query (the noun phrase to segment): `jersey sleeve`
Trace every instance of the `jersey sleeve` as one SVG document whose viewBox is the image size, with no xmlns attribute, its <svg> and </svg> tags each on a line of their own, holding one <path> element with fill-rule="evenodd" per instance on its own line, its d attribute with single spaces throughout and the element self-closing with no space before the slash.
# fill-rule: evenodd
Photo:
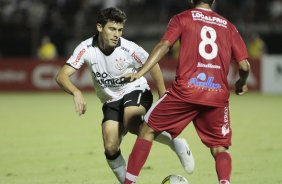
<svg viewBox="0 0 282 184">
<path fill-rule="evenodd" d="M 71 57 L 67 60 L 66 64 L 67 64 L 71 66 L 76 69 L 79 69 L 84 63 L 86 55 L 86 48 L 83 43 L 82 43 L 78 45 L 75 49 Z"/>
<path fill-rule="evenodd" d="M 232 25 L 232 56 L 235 60 L 237 62 L 242 61 L 240 60 L 246 59 L 248 58 L 248 54 L 246 46 L 241 36 L 238 31 L 234 25 Z"/>
<path fill-rule="evenodd" d="M 162 38 L 162 40 L 166 40 L 169 41 L 170 45 L 173 45 L 174 44 L 177 39 L 178 41 L 178 39 L 182 32 L 182 28 L 181 23 L 179 16 L 175 15 L 177 16 L 172 17 L 169 23 L 168 24 L 167 29 L 165 33 Z"/>
<path fill-rule="evenodd" d="M 135 68 L 139 68 L 143 66 L 145 63 L 149 55 L 143 48 L 135 44 L 133 44 L 134 49 L 133 50 L 132 55 L 131 53 L 131 58 L 133 62 L 133 64 Z"/>
</svg>

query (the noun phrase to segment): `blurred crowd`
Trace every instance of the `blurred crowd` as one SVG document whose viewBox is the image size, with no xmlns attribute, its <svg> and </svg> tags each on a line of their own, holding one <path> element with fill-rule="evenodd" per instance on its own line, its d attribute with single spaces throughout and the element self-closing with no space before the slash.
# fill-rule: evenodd
<svg viewBox="0 0 282 184">
<path fill-rule="evenodd" d="M 132 27 L 141 25 L 145 28 L 152 27 L 156 23 L 166 25 L 171 16 L 186 9 L 192 7 L 188 0 L 0 0 L 0 57 L 40 57 L 39 53 L 39 49 L 44 41 L 48 38 L 48 42 L 52 44 L 53 53 L 54 57 L 63 57 L 69 54 L 68 50 L 73 50 L 73 46 L 83 39 L 89 37 L 95 33 L 96 21 L 96 12 L 105 7 L 116 6 L 124 10 L 128 16 L 128 23 Z M 274 34 L 282 35 L 279 28 L 282 24 L 282 0 L 257 1 L 253 0 L 217 0 L 214 8 L 225 17 L 238 25 L 240 31 L 244 32 L 246 41 L 252 40 L 254 34 L 258 39 L 260 32 L 267 36 L 275 29 L 270 29 L 273 27 L 279 30 Z M 132 39 L 139 36 L 137 31 L 135 35 L 131 35 Z M 52 48 L 49 45 L 48 49 Z"/>
</svg>

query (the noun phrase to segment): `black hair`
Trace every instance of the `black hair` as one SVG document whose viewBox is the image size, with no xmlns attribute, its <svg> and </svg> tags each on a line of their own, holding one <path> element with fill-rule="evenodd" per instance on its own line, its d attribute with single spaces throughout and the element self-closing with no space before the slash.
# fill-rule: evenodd
<svg viewBox="0 0 282 184">
<path fill-rule="evenodd" d="M 108 21 L 113 21 L 118 23 L 122 23 L 124 24 L 126 22 L 127 18 L 126 14 L 121 10 L 117 8 L 113 7 L 111 7 L 109 8 L 103 9 L 99 11 L 97 19 L 97 23 L 103 25 L 101 26 L 105 26 Z"/>
<path fill-rule="evenodd" d="M 192 4 L 195 6 L 196 6 L 202 3 L 206 3 L 210 5 L 208 6 L 212 6 L 212 5 L 214 1 L 215 0 L 191 0 Z"/>
</svg>

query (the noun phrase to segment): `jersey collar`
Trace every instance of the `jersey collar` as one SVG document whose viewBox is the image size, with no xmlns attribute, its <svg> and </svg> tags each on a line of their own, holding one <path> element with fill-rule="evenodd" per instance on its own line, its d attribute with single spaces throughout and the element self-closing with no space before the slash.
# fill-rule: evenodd
<svg viewBox="0 0 282 184">
<path fill-rule="evenodd" d="M 93 36 L 92 44 L 92 47 L 98 47 L 98 35 L 99 34 Z"/>
<path fill-rule="evenodd" d="M 194 9 L 198 9 L 206 11 L 212 11 L 212 9 L 202 8 L 198 7 Z"/>
</svg>

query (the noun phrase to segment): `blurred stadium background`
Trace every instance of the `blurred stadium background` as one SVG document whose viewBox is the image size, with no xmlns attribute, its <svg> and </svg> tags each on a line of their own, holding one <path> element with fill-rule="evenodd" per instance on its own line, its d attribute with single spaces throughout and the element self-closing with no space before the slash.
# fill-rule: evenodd
<svg viewBox="0 0 282 184">
<path fill-rule="evenodd" d="M 123 36 L 139 44 L 150 52 L 153 46 L 161 37 L 171 16 L 192 6 L 188 0 L 156 0 L 152 1 L 148 0 L 50 0 L 46 1 L 40 0 L 0 0 L 0 91 L 21 90 L 26 90 L 30 91 L 35 90 L 55 90 L 59 89 L 53 79 L 59 67 L 63 64 L 73 51 L 76 45 L 86 38 L 90 37 L 96 33 L 96 12 L 105 7 L 112 6 L 117 6 L 124 10 L 128 15 L 128 19 Z M 249 85 L 251 89 L 268 93 L 282 93 L 282 49 L 281 45 L 282 41 L 282 4 L 281 0 L 258 1 L 252 0 L 247 0 L 243 1 L 239 0 L 217 0 L 214 9 L 236 24 L 248 47 L 250 55 L 250 61 L 252 65 L 252 72 L 249 81 Z M 171 51 L 166 58 L 169 62 L 162 62 L 164 75 L 166 79 L 167 84 L 173 80 L 176 62 L 172 62 L 177 58 L 178 50 L 178 43 Z M 76 80 L 80 82 L 80 87 L 87 90 L 92 89 L 92 83 L 89 77 L 82 71 L 79 76 L 75 76 Z M 236 74 L 232 65 L 229 80 L 232 87 Z"/>
<path fill-rule="evenodd" d="M 118 6 L 127 13 L 128 19 L 123 36 L 137 43 L 150 52 L 153 46 L 161 37 L 171 16 L 190 7 L 188 0 L 0 0 L 0 184 L 43 184 L 47 183 L 60 184 L 64 183 L 71 184 L 104 184 L 115 183 L 115 179 L 104 160 L 102 144 L 100 123 L 102 116 L 101 105 L 93 93 L 92 81 L 85 67 L 77 75 L 73 76 L 73 80 L 85 93 L 88 104 L 88 112 L 84 117 L 79 117 L 75 114 L 71 96 L 62 92 L 53 80 L 59 68 L 63 65 L 78 43 L 95 34 L 96 12 L 105 7 L 112 6 Z M 234 134 L 232 153 L 234 154 L 234 183 L 263 184 L 282 184 L 281 169 L 282 136 L 280 132 L 281 128 L 282 78 L 282 0 L 257 1 L 253 0 L 217 0 L 214 9 L 233 22 L 241 33 L 248 47 L 252 68 L 249 80 L 250 93 L 243 97 L 231 96 L 231 112 Z M 211 183 L 216 177 L 213 171 L 213 162 L 208 151 L 200 142 L 192 126 L 183 132 L 183 136 L 188 138 L 196 157 L 197 169 L 194 175 L 188 176 L 184 173 L 173 153 L 163 146 L 157 145 L 152 153 L 151 157 L 140 178 L 140 184 L 158 184 L 167 175 L 173 173 L 185 175 L 192 183 L 197 184 Z M 175 69 L 178 50 L 177 43 L 161 64 L 167 87 L 174 78 Z M 134 136 L 128 135 L 122 147 L 127 157 L 132 147 Z M 234 84 L 237 74 L 233 64 L 230 69 L 229 79 L 230 89 Z"/>
</svg>

